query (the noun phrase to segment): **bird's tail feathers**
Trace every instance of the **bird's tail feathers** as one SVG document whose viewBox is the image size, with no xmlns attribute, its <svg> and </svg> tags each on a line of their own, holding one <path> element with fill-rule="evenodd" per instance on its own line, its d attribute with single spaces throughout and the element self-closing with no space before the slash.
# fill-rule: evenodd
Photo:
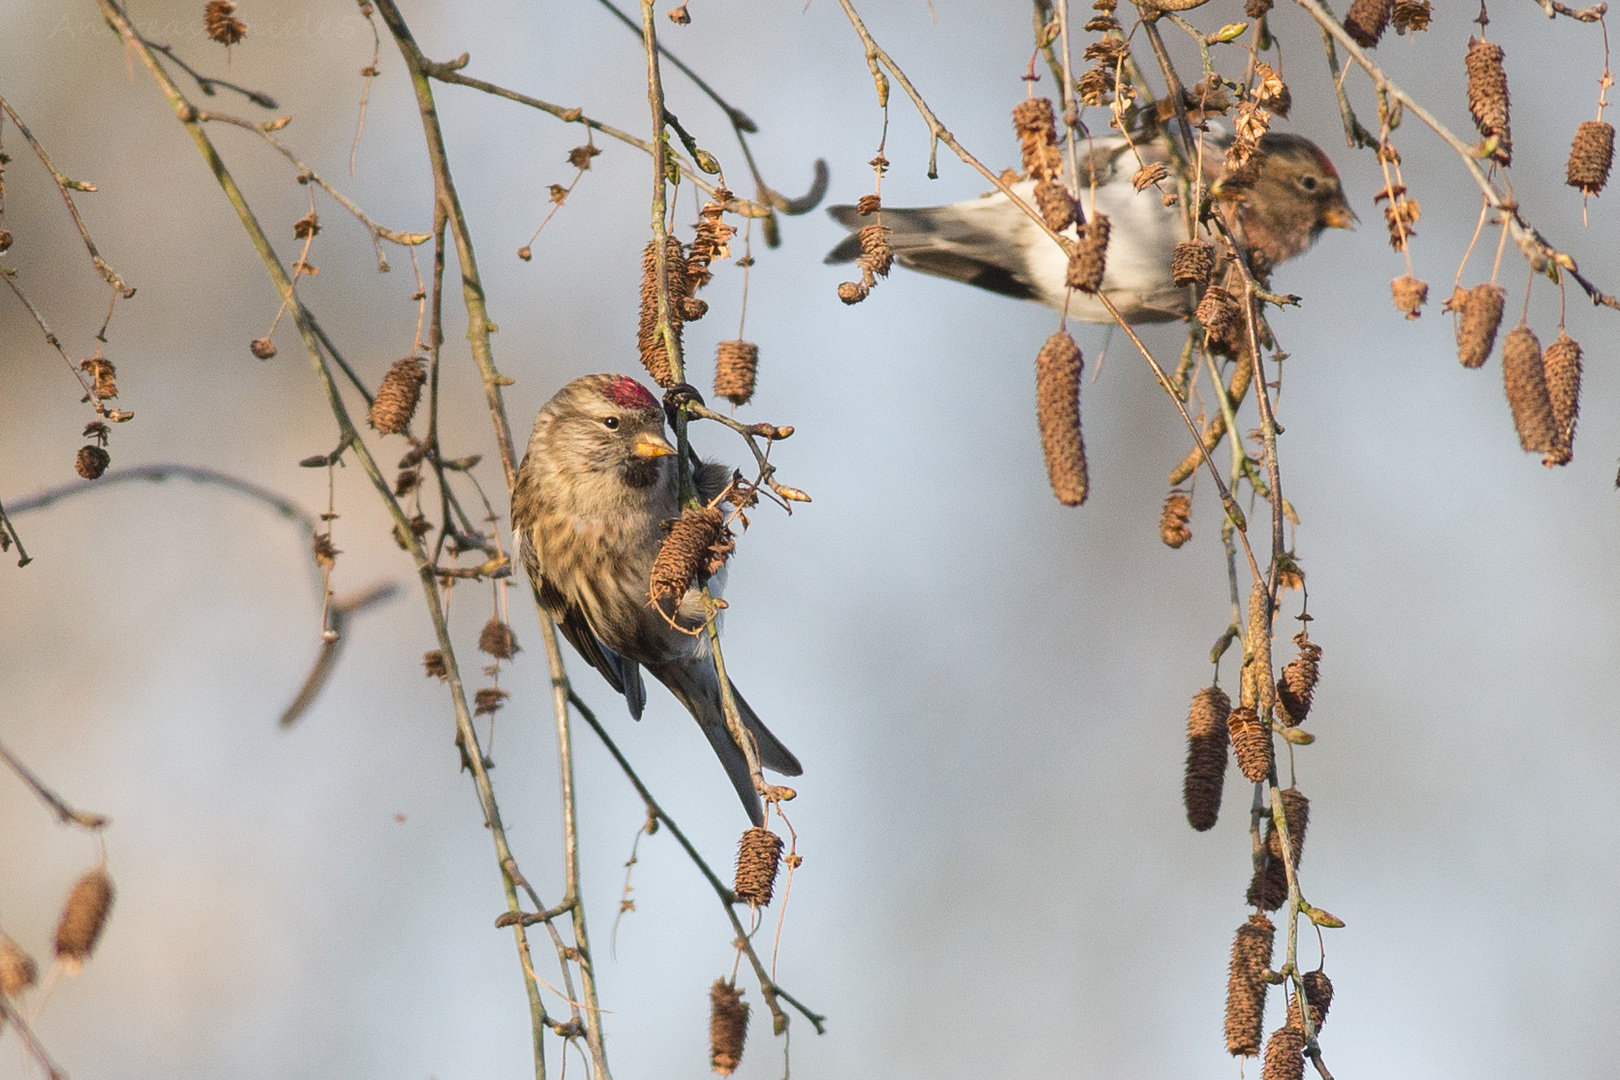
<svg viewBox="0 0 1620 1080">
<path fill-rule="evenodd" d="M 718 757 L 751 819 L 757 827 L 764 824 L 763 809 L 743 752 L 735 743 L 725 722 L 718 681 L 711 660 L 695 658 L 665 665 L 648 666 L 648 670 L 671 690 L 697 721 Z M 753 737 L 761 766 L 786 775 L 801 775 L 802 768 L 796 758 L 763 724 L 733 687 L 734 697 L 743 723 Z"/>
</svg>

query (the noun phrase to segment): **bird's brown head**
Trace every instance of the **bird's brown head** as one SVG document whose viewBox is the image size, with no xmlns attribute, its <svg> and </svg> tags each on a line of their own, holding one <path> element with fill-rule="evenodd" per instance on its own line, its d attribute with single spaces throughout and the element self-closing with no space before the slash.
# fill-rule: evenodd
<svg viewBox="0 0 1620 1080">
<path fill-rule="evenodd" d="M 535 433 L 545 457 L 573 472 L 618 472 L 631 487 L 647 487 L 658 478 L 662 459 L 677 454 L 663 434 L 664 418 L 657 399 L 639 382 L 625 375 L 601 374 L 579 378 L 560 391 L 543 409 Z"/>
<path fill-rule="evenodd" d="M 1237 224 L 1259 272 L 1267 273 L 1278 264 L 1305 252 L 1325 228 L 1353 228 L 1358 221 L 1343 192 L 1339 174 L 1328 156 L 1312 141 L 1293 134 L 1273 132 L 1261 137 L 1259 166 L 1249 177 L 1227 176 L 1218 181 L 1213 193 L 1224 202 L 1229 223 Z"/>
</svg>

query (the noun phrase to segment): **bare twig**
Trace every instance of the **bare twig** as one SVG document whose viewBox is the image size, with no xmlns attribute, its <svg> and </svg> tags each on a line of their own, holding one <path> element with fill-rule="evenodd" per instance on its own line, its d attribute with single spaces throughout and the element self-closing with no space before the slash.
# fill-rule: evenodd
<svg viewBox="0 0 1620 1080">
<path fill-rule="evenodd" d="M 106 281 L 126 299 L 135 292 L 101 256 L 83 220 L 69 190 L 93 192 L 97 190 L 94 185 L 70 179 L 58 170 L 45 150 L 10 104 L 0 97 L 0 107 L 11 119 L 55 182 L 91 258 L 92 264 Z"/>
<path fill-rule="evenodd" d="M 0 759 L 48 806 L 52 809 L 63 824 L 74 824 L 87 829 L 100 830 L 110 824 L 110 819 L 103 815 L 84 812 L 75 809 L 34 775 L 15 754 L 4 745 L 0 743 Z"/>
<path fill-rule="evenodd" d="M 773 1016 L 775 1031 L 785 1031 L 787 1021 L 777 1002 L 777 998 L 790 1004 L 808 1020 L 819 1034 L 825 1033 L 825 1017 L 809 1009 L 772 980 L 753 948 L 746 931 L 734 908 L 738 901 L 733 893 L 715 873 L 690 840 L 654 797 L 590 708 L 577 695 L 570 692 L 567 700 L 594 731 L 631 783 L 651 814 L 668 829 L 711 886 L 727 912 L 741 949 L 748 956 L 760 983 L 762 994 Z"/>
</svg>

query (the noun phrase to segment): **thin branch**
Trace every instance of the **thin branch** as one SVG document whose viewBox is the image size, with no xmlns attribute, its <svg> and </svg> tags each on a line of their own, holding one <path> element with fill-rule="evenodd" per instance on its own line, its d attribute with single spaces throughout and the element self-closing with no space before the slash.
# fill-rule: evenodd
<svg viewBox="0 0 1620 1080">
<path fill-rule="evenodd" d="M 514 490 L 517 470 L 513 440 L 501 388 L 512 381 L 497 372 L 490 340 L 494 327 L 487 310 L 471 237 L 450 170 L 431 85 L 435 70 L 462 66 L 434 65 L 421 51 L 393 0 L 377 0 L 376 5 L 408 68 L 416 96 L 434 179 L 436 236 L 447 226 L 456 244 L 472 356 L 481 378 L 509 495 Z M 593 960 L 589 949 L 586 910 L 579 884 L 578 853 L 568 716 L 565 703 L 556 709 L 560 756 L 566 779 L 563 789 L 566 855 L 575 950 L 566 950 L 554 926 L 548 922 L 567 986 L 572 987 L 567 962 L 572 958 L 579 966 L 586 1017 L 573 1004 L 575 1029 L 582 1027 L 599 1080 L 609 1079 Z M 536 1077 L 544 1078 L 544 1059 L 539 1027 L 545 1016 L 538 1010 L 532 970 L 526 968 L 535 1038 Z M 549 616 L 542 610 L 540 616 L 550 655 L 557 657 L 552 679 L 566 681 Z M 501 861 L 509 883 L 516 875 L 516 864 L 506 851 Z M 521 923 L 513 925 L 526 963 L 527 955 Z M 436 288 L 434 317 L 437 323 L 438 299 Z M 517 910 L 508 885 L 512 911 Z M 442 243 L 435 260 L 442 259 Z M 481 761 L 475 771 L 483 774 Z M 458 715 L 464 705 L 458 701 Z"/>
<path fill-rule="evenodd" d="M 279 721 L 280 728 L 289 728 L 298 721 L 315 701 L 335 670 L 348 638 L 347 630 L 349 619 L 369 608 L 389 601 L 398 595 L 398 586 L 392 582 L 382 582 L 355 593 L 332 598 L 327 610 L 327 634 L 323 635 L 320 653 L 299 692 L 284 711 Z"/>
<path fill-rule="evenodd" d="M 386 228 L 377 224 L 366 213 L 339 190 L 326 181 L 272 134 L 284 121 L 258 123 L 230 115 L 199 110 L 198 120 L 202 122 L 218 122 L 238 127 L 258 135 L 298 169 L 300 180 L 316 184 L 355 217 L 370 233 L 377 253 L 380 271 L 387 272 L 390 268 L 383 253 L 380 241 L 385 240 L 402 246 L 411 247 L 425 243 L 432 235 L 428 233 L 407 233 Z"/>
<path fill-rule="evenodd" d="M 109 284 L 126 298 L 133 296 L 135 289 L 128 286 L 112 267 L 101 256 L 70 193 L 70 189 L 91 192 L 98 190 L 94 185 L 70 179 L 56 168 L 45 149 L 34 136 L 10 104 L 0 97 L 0 109 L 8 115 L 54 180 L 91 258 L 93 266 Z"/>
<path fill-rule="evenodd" d="M 63 824 L 74 824 L 90 830 L 99 830 L 110 825 L 110 819 L 104 815 L 88 813 L 75 809 L 34 775 L 14 753 L 0 742 L 0 759 L 48 806 L 52 809 Z"/>
<path fill-rule="evenodd" d="M 422 57 L 423 69 L 428 76 L 439 81 L 468 87 L 548 113 L 568 123 L 576 123 L 650 154 L 654 153 L 652 144 L 631 134 L 586 116 L 577 108 L 566 108 L 460 73 L 469 59 L 464 55 L 453 61 L 441 64 Z M 711 197 L 718 188 L 677 155 L 676 162 L 682 174 Z M 771 211 L 769 206 L 734 197 L 735 213 L 747 217 L 767 217 Z"/>
<path fill-rule="evenodd" d="M 760 982 L 761 990 L 778 1032 L 785 1030 L 786 1018 L 777 1003 L 777 998 L 790 1004 L 808 1020 L 819 1034 L 825 1034 L 825 1016 L 815 1013 L 775 983 L 754 950 L 747 933 L 733 906 L 738 903 L 734 894 L 715 873 L 690 840 L 654 797 L 587 704 L 570 690 L 567 700 L 592 729 L 617 763 L 647 807 L 648 813 L 665 825 L 714 890 L 734 928 L 739 945 L 748 957 Z"/>
<path fill-rule="evenodd" d="M 5 995 L 0 995 L 0 1021 L 7 1023 L 16 1030 L 29 1053 L 44 1070 L 50 1080 L 68 1080 L 67 1076 L 51 1058 L 21 1013 Z"/>
<path fill-rule="evenodd" d="M 461 745 L 467 750 L 467 763 L 473 774 L 476 793 L 495 846 L 510 911 L 521 911 L 515 886 L 505 868 L 512 860 L 499 810 L 477 738 L 431 562 L 412 530 L 389 485 L 355 427 L 323 357 L 321 346 L 290 278 L 237 184 L 198 119 L 196 107 L 182 93 L 130 23 L 116 0 L 98 0 L 99 8 L 111 28 L 151 74 L 179 120 L 190 135 L 246 231 L 301 336 L 314 373 L 324 393 L 343 440 L 350 444 L 356 457 L 395 523 L 396 533 L 416 563 L 424 595 L 446 667 Z M 531 1017 L 537 1028 L 547 1022 L 543 1012 Z M 537 1075 L 543 1076 L 543 1064 L 537 1060 Z"/>
<path fill-rule="evenodd" d="M 268 110 L 278 109 L 278 102 L 268 94 L 241 86 L 226 80 L 203 75 L 178 56 L 170 45 L 154 42 L 142 37 L 142 43 L 155 52 L 167 58 L 195 81 L 200 91 L 206 96 L 215 96 L 217 86 L 239 93 L 252 103 Z"/>
</svg>

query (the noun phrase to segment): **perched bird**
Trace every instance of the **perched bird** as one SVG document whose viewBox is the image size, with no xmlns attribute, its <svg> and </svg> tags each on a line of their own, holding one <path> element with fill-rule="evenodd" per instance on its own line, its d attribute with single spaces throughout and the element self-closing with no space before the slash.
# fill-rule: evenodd
<svg viewBox="0 0 1620 1080">
<path fill-rule="evenodd" d="M 663 538 L 662 522 L 679 517 L 677 451 L 664 436 L 664 418 L 658 401 L 642 384 L 625 375 L 597 374 L 575 379 L 540 409 L 516 481 L 512 508 L 517 550 L 539 601 L 580 655 L 626 698 L 631 715 L 639 720 L 645 705 L 642 667 L 669 688 L 695 718 L 717 754 L 755 825 L 763 825 L 763 811 L 742 750 L 733 741 L 722 711 L 721 690 L 706 634 L 683 633 L 649 603 L 650 573 Z M 732 686 L 737 707 L 764 767 L 791 777 L 803 771 L 793 754 L 768 730 Z M 710 503 L 726 487 L 731 471 L 715 462 L 695 462 L 694 478 L 700 497 Z M 674 622 L 687 631 L 705 625 L 700 592 L 690 589 L 674 610 Z M 710 590 L 718 595 L 724 571 L 709 578 Z"/>
<path fill-rule="evenodd" d="M 1055 307 L 1084 322 L 1113 321 L 1097 298 L 1065 288 L 1066 255 L 1030 218 L 999 190 L 979 199 L 933 208 L 881 210 L 881 223 L 892 230 L 888 240 L 899 263 L 912 269 Z M 1099 211 L 1112 221 L 1102 290 L 1130 323 L 1173 321 L 1190 314 L 1197 300 L 1192 288 L 1174 285 L 1169 268 L 1176 243 L 1188 239 L 1181 207 L 1167 207 L 1155 186 L 1138 192 L 1132 182 L 1140 164 L 1170 163 L 1161 143 L 1138 139 L 1141 163 L 1121 135 L 1090 140 L 1079 160 L 1080 203 L 1088 220 Z M 1246 245 L 1254 271 L 1264 278 L 1277 265 L 1306 251 L 1325 228 L 1351 228 L 1356 222 L 1330 158 L 1311 141 L 1296 135 L 1272 132 L 1261 137 L 1259 170 L 1249 177 L 1221 175 L 1222 148 L 1229 139 L 1218 135 L 1205 147 L 1206 179 L 1229 228 Z M 853 206 L 834 206 L 828 212 L 853 233 L 878 218 L 861 219 Z M 850 236 L 825 258 L 829 264 L 851 261 L 862 253 L 857 236 Z M 1035 182 L 1025 179 L 1013 189 L 1032 206 Z"/>
</svg>

